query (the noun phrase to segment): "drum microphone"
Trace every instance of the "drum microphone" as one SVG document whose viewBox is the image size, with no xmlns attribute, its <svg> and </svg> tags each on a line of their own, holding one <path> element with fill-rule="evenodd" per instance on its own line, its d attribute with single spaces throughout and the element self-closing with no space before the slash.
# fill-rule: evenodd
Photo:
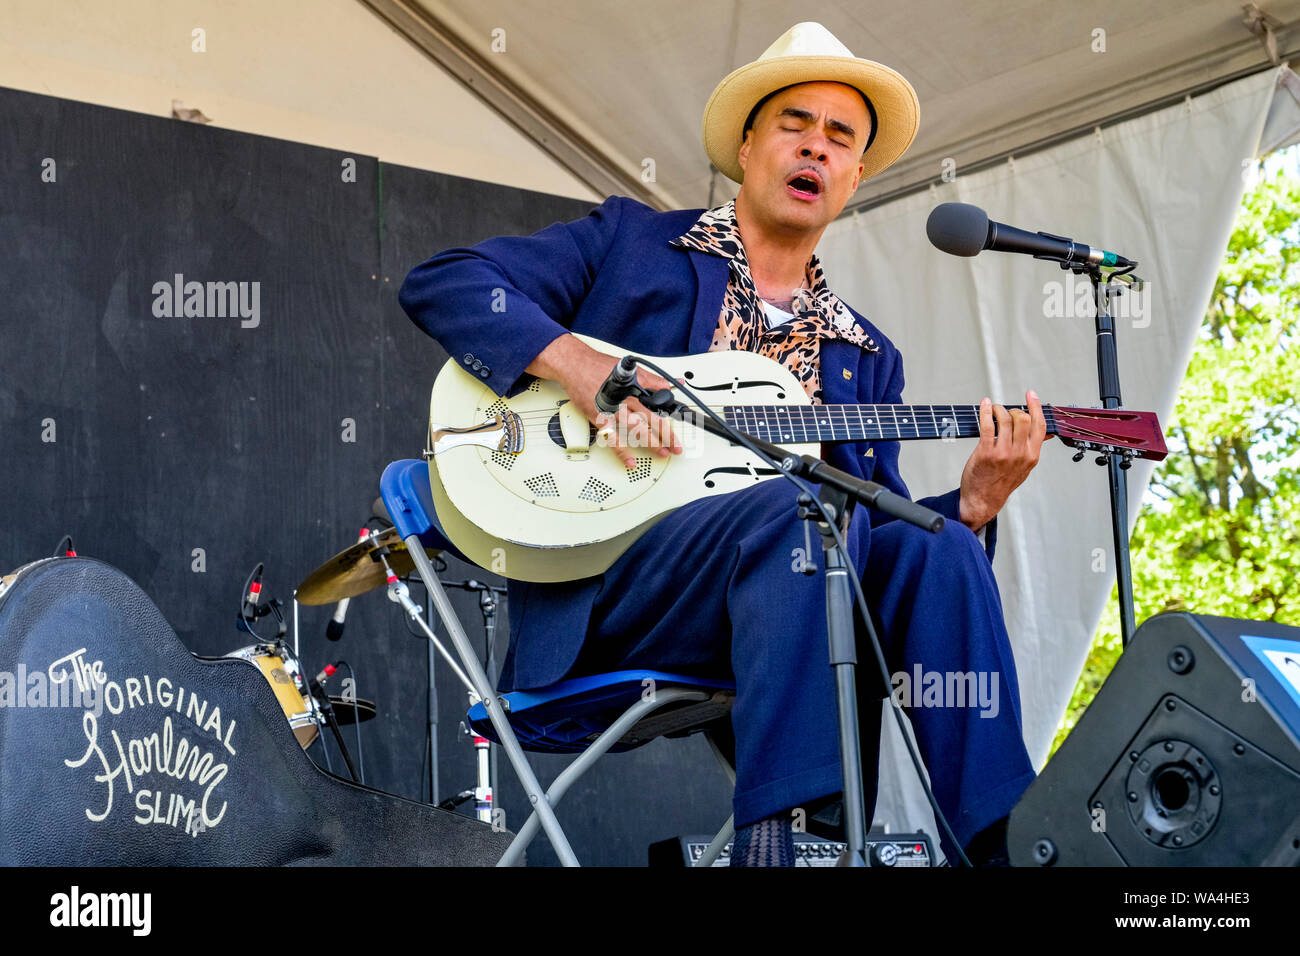
<svg viewBox="0 0 1300 956">
<path fill-rule="evenodd" d="M 342 638 L 347 612 L 351 598 L 343 598 L 338 602 L 335 612 L 327 626 L 326 636 L 329 641 L 336 642 Z M 358 542 L 365 540 L 370 534 L 369 529 L 363 526 L 359 532 Z"/>
<path fill-rule="evenodd" d="M 595 406 L 600 412 L 615 413 L 636 384 L 636 360 L 632 355 L 625 355 L 606 378 L 595 398 Z"/>
<path fill-rule="evenodd" d="M 337 641 L 341 639 L 343 632 L 347 610 L 350 600 L 349 598 L 344 598 L 338 604 L 335 612 L 327 626 L 327 639 L 331 641 Z"/>
<path fill-rule="evenodd" d="M 1079 263 L 1115 268 L 1134 268 L 1138 263 L 1109 251 L 1090 247 L 1067 238 L 1042 232 L 1031 232 L 990 220 L 984 210 L 970 204 L 950 202 L 941 204 L 933 209 L 926 222 L 927 236 L 936 248 L 953 255 L 971 257 L 986 249 L 996 251 L 1021 253 L 1065 263 Z"/>
<path fill-rule="evenodd" d="M 324 683 L 338 671 L 338 664 L 327 664 L 316 676 L 314 680 L 315 685 L 323 687 Z"/>
<path fill-rule="evenodd" d="M 251 574 L 246 586 L 246 591 L 243 597 L 240 614 L 237 625 L 240 629 L 252 632 L 249 626 L 249 621 L 255 621 L 258 616 L 258 603 L 260 598 L 263 564 L 259 563 Z"/>
</svg>

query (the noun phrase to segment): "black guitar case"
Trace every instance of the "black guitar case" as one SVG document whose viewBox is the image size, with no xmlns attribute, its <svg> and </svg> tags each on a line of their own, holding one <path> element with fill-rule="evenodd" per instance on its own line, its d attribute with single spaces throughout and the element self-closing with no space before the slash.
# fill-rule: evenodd
<svg viewBox="0 0 1300 956">
<path fill-rule="evenodd" d="M 0 865 L 492 865 L 502 855 L 513 835 L 471 819 L 341 780 L 318 769 L 303 751 L 262 671 L 242 660 L 197 658 L 186 649 L 151 600 L 126 575 L 95 559 L 51 558 L 23 567 L 0 595 Z M 103 690 L 81 696 L 77 679 Z"/>
</svg>

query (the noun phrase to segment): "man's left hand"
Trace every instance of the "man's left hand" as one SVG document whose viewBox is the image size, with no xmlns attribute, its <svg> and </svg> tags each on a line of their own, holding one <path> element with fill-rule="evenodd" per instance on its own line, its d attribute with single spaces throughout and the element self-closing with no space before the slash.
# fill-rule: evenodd
<svg viewBox="0 0 1300 956">
<path fill-rule="evenodd" d="M 982 399 L 979 412 L 980 439 L 963 471 L 960 490 L 960 520 L 974 531 L 978 531 L 998 514 L 1011 494 L 1027 477 L 1038 462 L 1041 445 L 1048 437 L 1041 402 L 1035 392 L 1031 390 L 1026 393 L 1027 412 L 992 404 L 989 398 Z M 993 425 L 995 418 L 997 423 L 996 437 Z"/>
</svg>

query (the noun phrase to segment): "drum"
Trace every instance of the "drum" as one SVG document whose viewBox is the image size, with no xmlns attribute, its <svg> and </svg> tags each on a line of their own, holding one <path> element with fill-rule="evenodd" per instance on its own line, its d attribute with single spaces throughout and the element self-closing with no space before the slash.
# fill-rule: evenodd
<svg viewBox="0 0 1300 956">
<path fill-rule="evenodd" d="M 258 667 L 272 688 L 300 745 L 305 749 L 318 737 L 320 723 L 319 710 L 306 695 L 306 681 L 291 651 L 281 643 L 253 645 L 230 652 L 225 657 L 245 660 Z"/>
</svg>

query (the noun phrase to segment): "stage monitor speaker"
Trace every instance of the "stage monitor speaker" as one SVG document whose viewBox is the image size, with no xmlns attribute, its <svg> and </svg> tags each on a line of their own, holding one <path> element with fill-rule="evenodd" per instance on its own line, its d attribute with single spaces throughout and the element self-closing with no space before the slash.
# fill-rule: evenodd
<svg viewBox="0 0 1300 956">
<path fill-rule="evenodd" d="M 1269 623 L 1169 612 L 1145 621 L 1075 728 L 1011 814 L 1007 839 L 1014 866 L 1292 866 L 1300 864 L 1300 629 Z"/>
</svg>

